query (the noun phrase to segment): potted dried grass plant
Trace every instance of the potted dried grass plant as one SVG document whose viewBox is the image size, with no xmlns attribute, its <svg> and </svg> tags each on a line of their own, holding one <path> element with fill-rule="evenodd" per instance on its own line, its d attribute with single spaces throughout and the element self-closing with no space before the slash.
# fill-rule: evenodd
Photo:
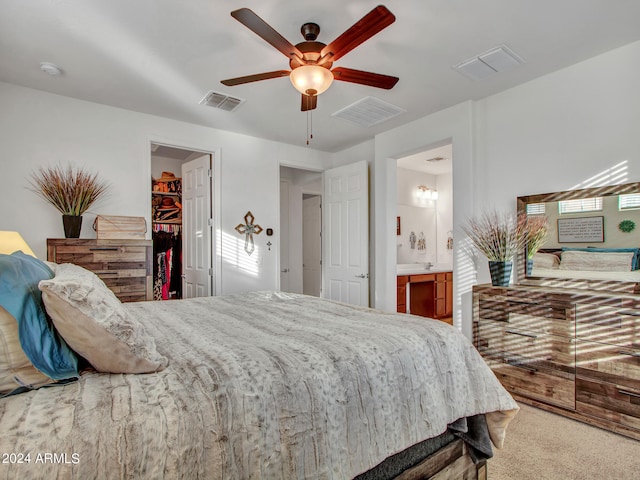
<svg viewBox="0 0 640 480">
<path fill-rule="evenodd" d="M 508 286 L 513 265 L 512 259 L 524 248 L 527 241 L 527 226 L 526 217 L 522 216 L 518 217 L 493 210 L 485 213 L 476 218 L 470 218 L 462 228 L 464 232 L 478 251 L 487 257 L 493 286 Z"/>
<path fill-rule="evenodd" d="M 42 167 L 30 175 L 31 190 L 50 203 L 62 214 L 65 238 L 79 238 L 83 214 L 89 209 L 91 205 L 104 195 L 109 188 L 109 184 L 99 179 L 97 173 L 93 174 L 81 168 L 76 168 L 70 165 L 66 167 L 59 166 L 49 167 Z"/>
</svg>

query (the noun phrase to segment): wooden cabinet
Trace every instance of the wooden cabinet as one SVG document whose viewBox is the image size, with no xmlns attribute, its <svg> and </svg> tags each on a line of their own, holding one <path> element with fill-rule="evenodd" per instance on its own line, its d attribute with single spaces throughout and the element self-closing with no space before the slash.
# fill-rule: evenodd
<svg viewBox="0 0 640 480">
<path fill-rule="evenodd" d="M 640 439 L 640 300 L 637 296 L 602 292 L 566 291 L 559 289 L 526 286 L 500 287 L 481 285 L 473 288 L 474 312 L 474 343 L 501 382 L 518 400 L 584 421 L 597 426 Z"/>
<path fill-rule="evenodd" d="M 397 276 L 397 312 L 402 313 L 406 313 L 406 286 L 409 280 L 409 276 L 403 275 L 405 276 Z"/>
<path fill-rule="evenodd" d="M 83 267 L 97 274 L 122 302 L 152 300 L 152 244 L 151 240 L 97 239 L 73 239 L 47 239 L 47 259 L 52 262 L 59 263 L 73 263 Z"/>
<path fill-rule="evenodd" d="M 438 319 L 452 325 L 453 305 L 453 272 L 438 272 L 434 273 L 403 275 L 397 277 L 397 312 L 407 313 L 406 296 L 409 289 L 409 312 L 416 315 Z"/>
</svg>

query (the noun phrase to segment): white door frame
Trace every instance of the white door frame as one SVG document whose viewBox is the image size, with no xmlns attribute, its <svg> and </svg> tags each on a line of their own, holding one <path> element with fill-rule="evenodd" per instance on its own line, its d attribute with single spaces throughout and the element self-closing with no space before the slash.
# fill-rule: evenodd
<svg viewBox="0 0 640 480">
<path fill-rule="evenodd" d="M 221 212 L 220 208 L 221 202 L 221 150 L 218 146 L 199 144 L 153 135 L 150 135 L 147 139 L 143 146 L 147 160 L 146 183 L 148 189 L 147 194 L 149 201 L 149 206 L 146 218 L 147 224 L 151 226 L 151 199 L 152 195 L 151 168 L 152 157 L 151 153 L 151 144 L 155 144 L 212 155 L 213 171 L 212 198 L 212 208 L 213 220 L 212 233 L 211 237 L 212 241 L 211 250 L 213 262 L 212 269 L 213 267 L 212 289 L 213 295 L 221 295 L 222 290 L 221 273 L 222 269 L 221 262 L 221 244 L 220 239 L 222 230 L 221 223 Z M 150 227 L 146 238 L 151 239 L 152 231 Z"/>
</svg>

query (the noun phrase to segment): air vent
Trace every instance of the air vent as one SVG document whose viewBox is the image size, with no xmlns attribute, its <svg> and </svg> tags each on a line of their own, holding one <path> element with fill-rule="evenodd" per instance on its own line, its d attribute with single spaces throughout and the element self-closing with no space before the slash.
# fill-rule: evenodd
<svg viewBox="0 0 640 480">
<path fill-rule="evenodd" d="M 500 72 L 508 70 L 516 66 L 524 63 L 523 59 L 505 45 L 501 45 L 462 62 L 452 67 L 469 78 L 476 80 L 480 80 Z"/>
<path fill-rule="evenodd" d="M 368 96 L 332 114 L 332 116 L 344 119 L 365 127 L 370 127 L 388 120 L 405 112 L 405 110 L 401 108 L 374 97 Z"/>
<path fill-rule="evenodd" d="M 199 104 L 221 109 L 227 111 L 231 112 L 237 109 L 246 100 L 238 98 L 229 96 L 218 92 L 213 91 L 209 91 L 205 96 L 199 103 Z"/>
<path fill-rule="evenodd" d="M 446 157 L 438 156 L 437 156 L 425 160 L 426 162 L 435 163 L 446 160 Z"/>
</svg>

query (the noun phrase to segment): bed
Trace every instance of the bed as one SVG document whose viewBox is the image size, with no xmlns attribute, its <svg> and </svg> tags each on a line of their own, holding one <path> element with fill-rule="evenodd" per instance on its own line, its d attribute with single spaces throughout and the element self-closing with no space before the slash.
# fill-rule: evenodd
<svg viewBox="0 0 640 480">
<path fill-rule="evenodd" d="M 463 478 L 458 472 L 474 470 L 486 475 L 482 460 L 490 455 L 490 443 L 501 448 L 508 423 L 519 409 L 468 340 L 454 328 L 441 322 L 408 315 L 392 314 L 301 295 L 278 292 L 258 292 L 162 302 L 120 303 L 96 276 L 74 265 L 48 265 L 56 271 L 38 282 L 50 326 L 78 358 L 78 375 L 65 382 L 52 378 L 48 384 L 24 385 L 0 401 L 0 478 L 71 478 L 352 479 L 393 478 L 403 469 L 402 478 L 423 478 L 439 471 L 439 478 Z M 114 373 L 106 370 L 144 371 L 148 373 Z M 119 358 L 131 354 L 135 360 Z"/>
</svg>

